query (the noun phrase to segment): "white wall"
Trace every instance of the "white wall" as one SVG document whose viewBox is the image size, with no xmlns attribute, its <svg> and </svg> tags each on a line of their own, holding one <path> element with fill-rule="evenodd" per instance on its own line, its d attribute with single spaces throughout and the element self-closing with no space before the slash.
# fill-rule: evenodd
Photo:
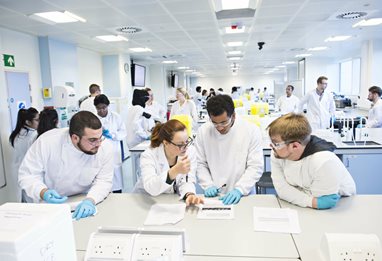
<svg viewBox="0 0 382 261">
<path fill-rule="evenodd" d="M 338 90 L 339 82 L 339 71 L 335 69 L 336 67 L 335 63 L 332 59 L 320 58 L 311 57 L 307 57 L 305 65 L 305 84 L 306 88 L 305 93 L 306 93 L 313 89 L 317 88 L 317 80 L 320 76 L 324 76 L 328 77 L 328 91 L 334 91 Z"/>
<path fill-rule="evenodd" d="M 78 47 L 77 50 L 78 67 L 79 75 L 79 84 L 77 87 L 77 97 L 79 98 L 89 94 L 89 90 L 88 87 L 93 83 L 98 84 L 103 89 L 102 65 L 102 61 L 101 57 L 103 57 L 98 53 L 82 48 Z"/>
</svg>

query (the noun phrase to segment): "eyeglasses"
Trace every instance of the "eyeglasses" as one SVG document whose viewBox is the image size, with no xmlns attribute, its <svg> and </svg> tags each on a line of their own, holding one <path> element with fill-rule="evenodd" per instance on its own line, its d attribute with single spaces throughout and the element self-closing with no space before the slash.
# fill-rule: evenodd
<svg viewBox="0 0 382 261">
<path fill-rule="evenodd" d="M 288 145 L 291 143 L 295 142 L 293 141 L 284 141 L 286 142 L 275 143 L 271 142 L 270 145 L 273 149 L 278 150 L 279 150 Z"/>
<path fill-rule="evenodd" d="M 176 146 L 181 150 L 185 149 L 191 145 L 192 145 L 193 141 L 194 140 L 190 137 L 189 137 L 186 142 L 185 144 L 176 144 L 171 141 L 169 141 L 172 145 Z"/>
<path fill-rule="evenodd" d="M 229 118 L 229 119 L 223 122 L 217 123 L 213 122 L 210 118 L 211 123 L 215 126 L 213 127 L 226 127 L 230 125 L 231 123 L 232 118 Z"/>
<path fill-rule="evenodd" d="M 95 138 L 85 139 L 90 145 L 95 146 L 96 146 L 101 143 L 105 140 L 105 136 L 101 136 L 100 138 Z M 82 140 L 82 137 L 81 138 Z"/>
</svg>

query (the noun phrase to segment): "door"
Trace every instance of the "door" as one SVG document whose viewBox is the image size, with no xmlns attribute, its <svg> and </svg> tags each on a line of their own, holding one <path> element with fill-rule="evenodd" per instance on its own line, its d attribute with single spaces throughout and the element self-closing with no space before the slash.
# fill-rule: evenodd
<svg viewBox="0 0 382 261">
<path fill-rule="evenodd" d="M 3 162 L 4 155 L 2 151 L 2 145 L 0 140 L 0 189 L 4 187 L 5 186 L 6 186 L 5 170 L 4 165 L 4 160 Z M 0 202 L 0 204 L 4 203 L 5 202 Z M 1 133 L 0 135 L 1 137 Z"/>
<path fill-rule="evenodd" d="M 24 72 L 12 72 L 6 71 L 5 74 L 7 88 L 8 98 L 8 103 L 11 119 L 11 125 L 12 131 L 16 126 L 18 110 L 22 108 L 29 108 L 31 105 L 31 101 L 29 81 L 29 74 Z"/>
</svg>

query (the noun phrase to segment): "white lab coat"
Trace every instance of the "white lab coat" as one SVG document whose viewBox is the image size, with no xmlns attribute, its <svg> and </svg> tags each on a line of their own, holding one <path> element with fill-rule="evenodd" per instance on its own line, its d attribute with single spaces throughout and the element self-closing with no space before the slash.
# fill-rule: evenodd
<svg viewBox="0 0 382 261">
<path fill-rule="evenodd" d="M 202 101 L 203 97 L 202 94 L 197 92 L 194 96 L 193 98 L 194 104 L 196 105 L 198 112 L 201 109 L 202 105 Z"/>
<path fill-rule="evenodd" d="M 172 106 L 170 115 L 171 117 L 174 115 L 190 115 L 193 120 L 193 129 L 195 129 L 196 131 L 198 124 L 198 117 L 195 103 L 191 100 L 187 100 L 182 104 L 184 105 L 180 105 L 179 101 L 176 101 Z"/>
<path fill-rule="evenodd" d="M 146 112 L 152 115 L 153 118 L 158 121 L 158 120 L 161 122 L 165 122 L 166 118 L 166 110 L 162 105 L 155 101 L 153 101 L 151 105 L 147 105 L 146 103 L 145 110 Z"/>
<path fill-rule="evenodd" d="M 331 116 L 334 116 L 335 112 L 335 103 L 332 94 L 326 91 L 321 95 L 323 95 L 320 102 L 320 97 L 317 93 L 315 89 L 308 93 L 302 98 L 300 102 L 298 111 L 302 113 L 304 104 L 307 104 L 307 113 L 306 115 L 311 126 L 313 130 L 320 129 L 326 129 L 330 127 Z"/>
<path fill-rule="evenodd" d="M 103 129 L 108 129 L 112 137 L 113 150 L 114 166 L 114 173 L 112 191 L 119 190 L 123 189 L 123 183 L 121 166 L 122 162 L 121 153 L 121 141 L 125 138 L 127 134 L 125 125 L 122 121 L 120 115 L 115 112 L 109 111 L 106 117 L 99 117 L 103 127 Z"/>
<path fill-rule="evenodd" d="M 276 105 L 278 110 L 282 112 L 283 113 L 297 112 L 300 100 L 299 99 L 299 98 L 292 94 L 289 98 L 285 95 L 279 98 Z"/>
<path fill-rule="evenodd" d="M 321 151 L 308 156 L 300 160 L 296 161 L 275 158 L 273 152 L 271 156 L 271 176 L 278 196 L 282 199 L 302 207 L 312 207 L 312 201 L 313 197 L 319 197 L 324 195 L 339 194 L 342 196 L 349 196 L 356 193 L 356 189 L 354 181 L 347 169 L 340 160 L 333 152 L 327 151 Z"/>
<path fill-rule="evenodd" d="M 68 128 L 50 130 L 42 135 L 36 140 L 28 151 L 19 169 L 19 183 L 21 187 L 34 202 L 40 202 L 40 191 L 45 188 L 56 190 L 60 195 L 69 196 L 81 193 L 85 193 L 97 203 L 106 198 L 112 188 L 113 168 L 112 147 L 108 140 L 104 141 L 95 155 L 88 155 L 77 149 L 73 144 L 70 137 Z"/>
<path fill-rule="evenodd" d="M 82 102 L 80 106 L 80 111 L 89 111 L 96 115 L 97 117 L 97 111 L 95 106 L 94 105 L 94 99 L 96 98 L 91 96 L 89 97 Z"/>
<path fill-rule="evenodd" d="M 220 134 L 215 128 L 211 122 L 207 122 L 199 128 L 196 140 L 197 158 L 197 173 L 198 181 L 202 188 L 206 189 L 211 186 L 219 187 L 225 184 L 228 185 L 220 190 L 223 194 L 237 187 L 244 195 L 248 195 L 263 173 L 263 153 L 261 132 L 257 126 L 242 119 L 237 117 L 234 124 L 228 133 L 224 135 Z"/>
<path fill-rule="evenodd" d="M 149 120 L 153 122 L 152 117 L 148 120 L 143 116 L 144 108 L 138 105 L 132 106 L 128 109 L 126 124 L 127 132 L 127 144 L 130 150 L 136 145 L 149 138 L 151 134 L 150 130 L 153 126 L 153 124 L 148 124 Z"/>
<path fill-rule="evenodd" d="M 143 152 L 140 159 L 141 176 L 134 189 L 134 192 L 146 192 L 152 196 L 156 196 L 165 193 L 174 193 L 174 184 L 166 184 L 167 174 L 170 168 L 165 153 L 163 143 L 159 147 L 155 148 L 150 147 Z M 190 192 L 195 194 L 195 185 L 196 180 L 195 176 L 197 163 L 196 162 L 196 152 L 194 147 L 190 146 L 186 152 L 191 163 L 191 169 L 187 176 L 183 174 L 178 175 L 175 180 L 175 185 L 177 193 L 179 194 L 182 200 L 186 194 Z"/>
<path fill-rule="evenodd" d="M 19 134 L 15 137 L 14 144 L 14 152 L 12 172 L 11 178 L 9 182 L 11 187 L 15 189 L 15 194 L 17 202 L 21 202 L 21 189 L 18 183 L 18 172 L 22 161 L 28 150 L 36 139 L 37 135 L 38 135 L 36 130 L 28 127 L 25 127 L 20 130 Z"/>
<path fill-rule="evenodd" d="M 382 128 L 382 101 L 380 98 L 373 106 L 369 111 L 368 116 L 366 127 L 371 128 Z"/>
<path fill-rule="evenodd" d="M 231 93 L 231 98 L 234 99 L 239 99 L 240 97 L 240 95 L 238 91 Z"/>
</svg>

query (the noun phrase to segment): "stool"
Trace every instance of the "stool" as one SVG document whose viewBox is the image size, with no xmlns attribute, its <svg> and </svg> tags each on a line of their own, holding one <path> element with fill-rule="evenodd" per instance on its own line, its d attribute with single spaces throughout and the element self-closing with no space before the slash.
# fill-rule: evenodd
<svg viewBox="0 0 382 261">
<path fill-rule="evenodd" d="M 269 188 L 274 188 L 273 183 L 271 176 L 271 172 L 264 172 L 258 182 L 256 182 L 255 186 L 256 190 L 256 194 L 266 194 L 266 189 Z"/>
</svg>

